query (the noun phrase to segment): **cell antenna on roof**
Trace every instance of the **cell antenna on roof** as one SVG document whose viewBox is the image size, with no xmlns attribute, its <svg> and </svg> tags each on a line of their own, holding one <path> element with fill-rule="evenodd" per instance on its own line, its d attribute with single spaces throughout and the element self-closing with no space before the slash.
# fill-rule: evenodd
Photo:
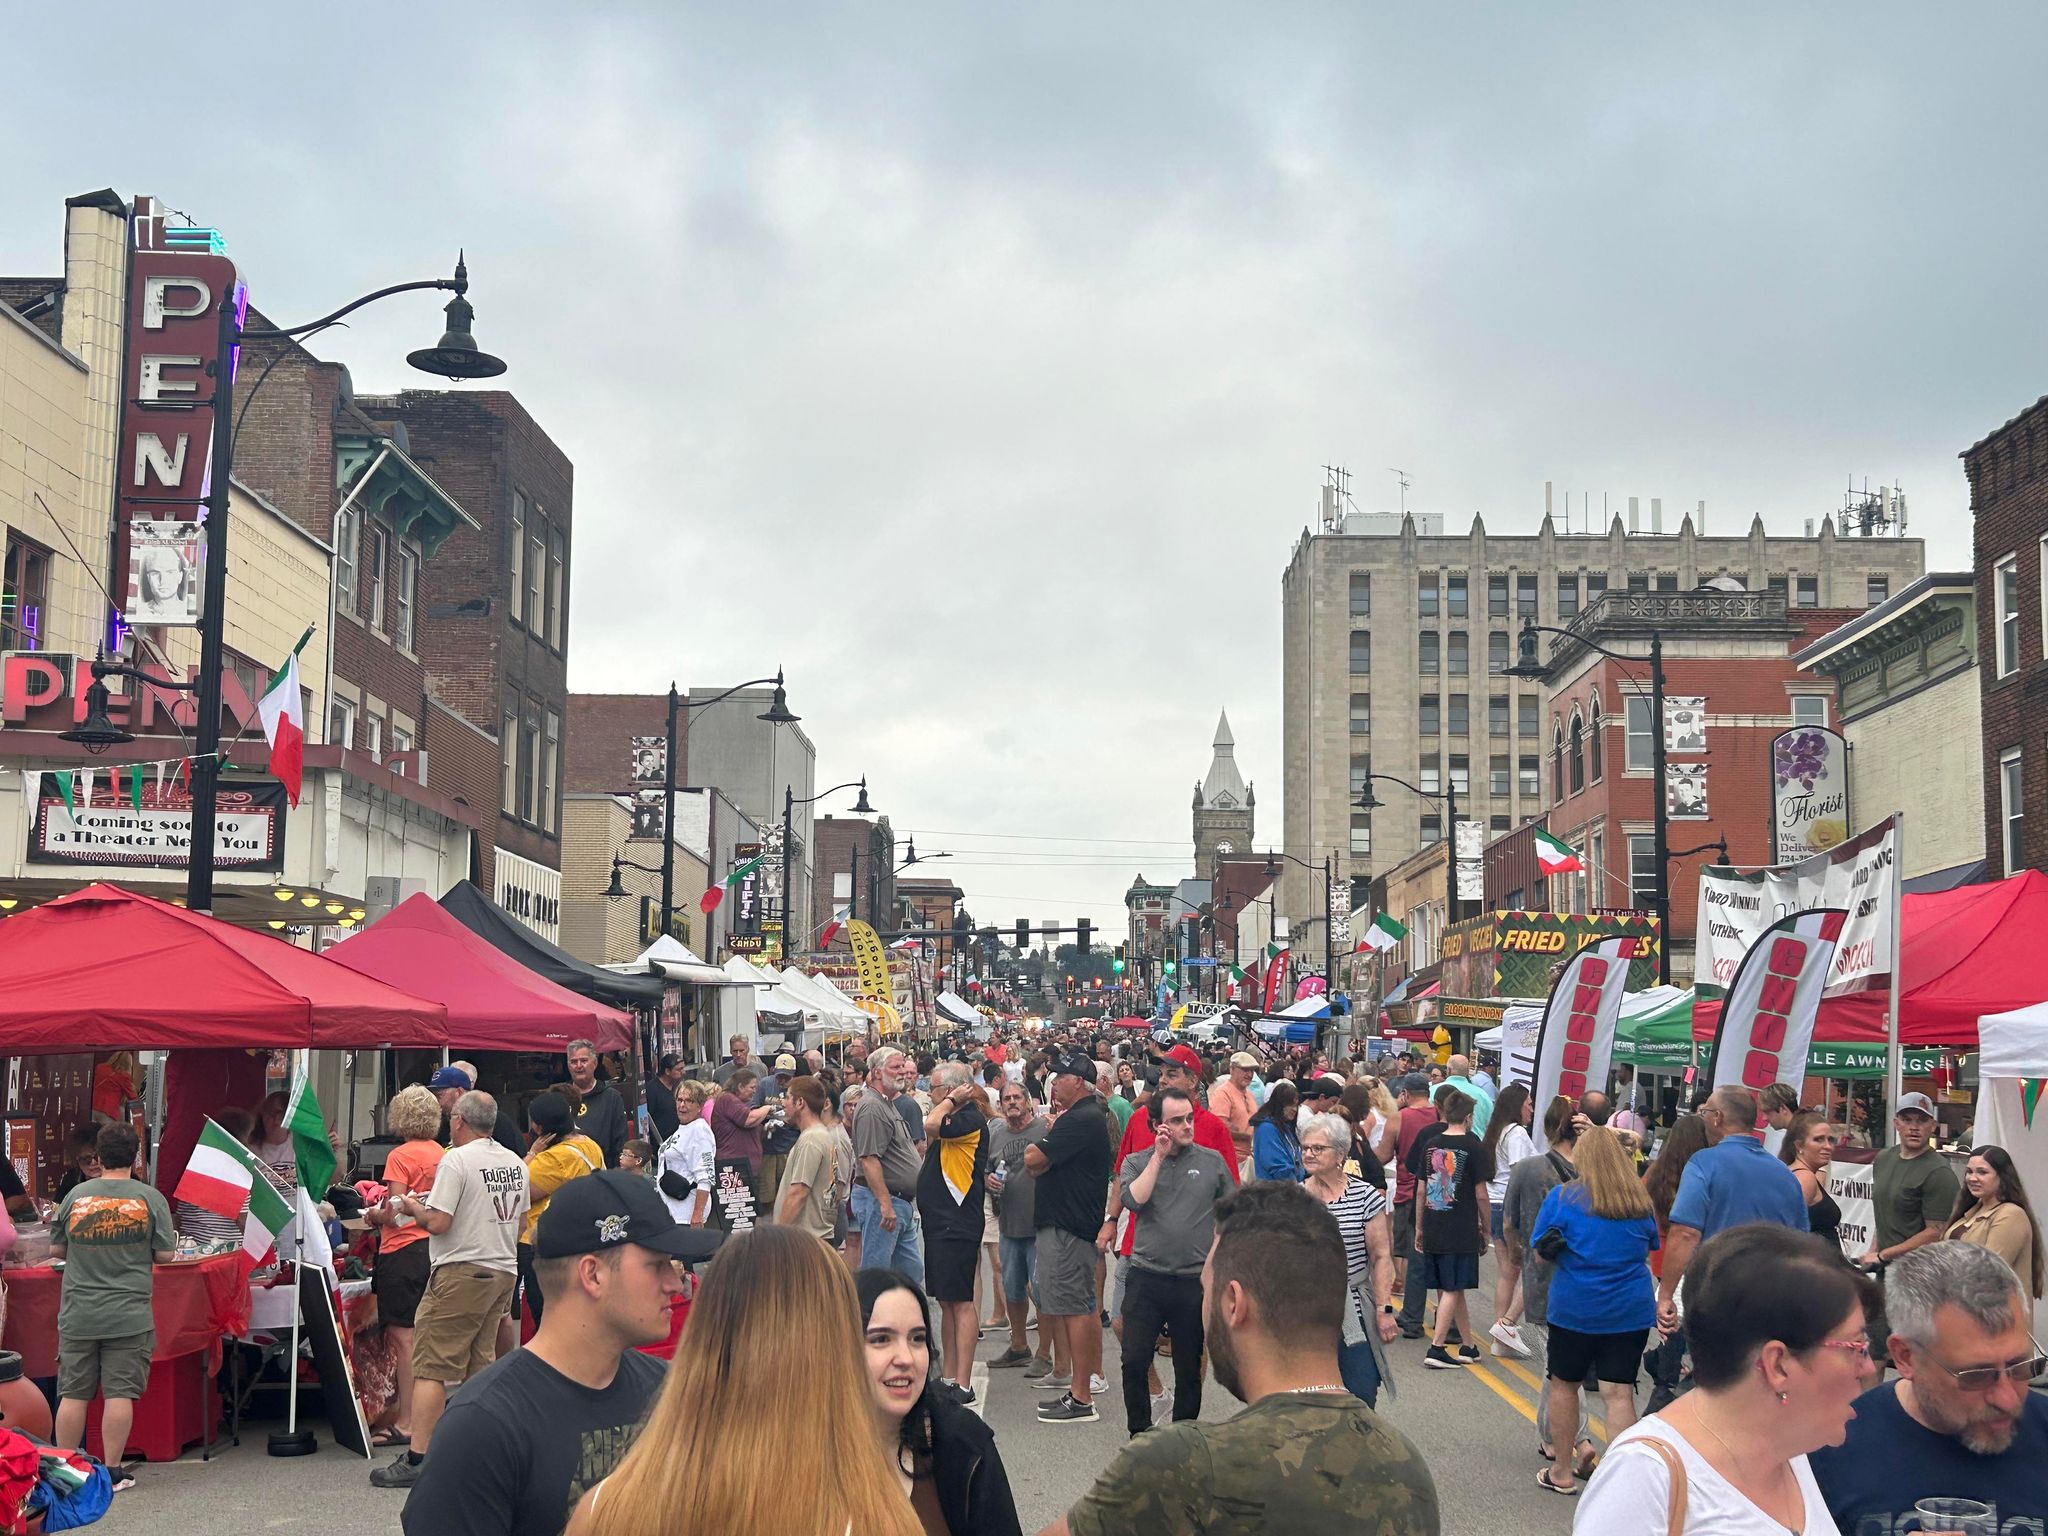
<svg viewBox="0 0 2048 1536">
<path fill-rule="evenodd" d="M 1396 477 L 1399 488 L 1401 514 L 1405 517 L 1406 513 L 1406 494 L 1412 483 L 1411 477 L 1403 470 L 1390 467 L 1388 471 Z"/>
</svg>

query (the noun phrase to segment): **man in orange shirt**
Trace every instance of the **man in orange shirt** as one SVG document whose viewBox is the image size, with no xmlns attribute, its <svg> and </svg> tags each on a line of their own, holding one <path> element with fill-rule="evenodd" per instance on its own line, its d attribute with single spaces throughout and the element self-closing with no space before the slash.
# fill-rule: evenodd
<svg viewBox="0 0 2048 1536">
<path fill-rule="evenodd" d="M 1209 1094 L 1209 1109 L 1226 1123 L 1236 1149 L 1235 1165 L 1240 1166 L 1251 1153 L 1253 1135 L 1251 1121 L 1256 1108 L 1249 1090 L 1250 1081 L 1258 1064 L 1256 1057 L 1246 1051 L 1238 1051 L 1229 1058 L 1227 1077 L 1211 1086 Z"/>
</svg>

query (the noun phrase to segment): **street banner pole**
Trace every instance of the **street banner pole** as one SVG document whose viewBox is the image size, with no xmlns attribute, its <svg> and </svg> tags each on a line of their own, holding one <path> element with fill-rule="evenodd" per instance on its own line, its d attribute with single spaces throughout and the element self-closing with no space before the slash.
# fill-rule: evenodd
<svg viewBox="0 0 2048 1536">
<path fill-rule="evenodd" d="M 1903 1092 L 1903 1054 L 1899 1018 L 1902 969 L 1903 848 L 1905 812 L 1894 812 L 1892 900 L 1891 904 L 1892 948 L 1887 1014 L 1887 1060 L 1886 1064 L 1887 1126 L 1891 1122 Z"/>
</svg>

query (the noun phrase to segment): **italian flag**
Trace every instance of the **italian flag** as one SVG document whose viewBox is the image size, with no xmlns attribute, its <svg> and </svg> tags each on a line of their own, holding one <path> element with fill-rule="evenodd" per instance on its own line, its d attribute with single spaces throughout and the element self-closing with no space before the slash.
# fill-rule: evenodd
<svg viewBox="0 0 2048 1536">
<path fill-rule="evenodd" d="M 1408 936 L 1408 928 L 1383 911 L 1375 917 L 1364 933 L 1355 952 L 1372 951 L 1377 953 L 1393 950 Z"/>
<path fill-rule="evenodd" d="M 175 1196 L 229 1220 L 244 1217 L 242 1255 L 245 1271 L 260 1267 L 274 1250 L 276 1234 L 290 1222 L 293 1208 L 271 1182 L 248 1149 L 209 1118 L 174 1191 Z"/>
<path fill-rule="evenodd" d="M 288 1102 L 284 1123 L 292 1138 L 300 1185 L 311 1193 L 315 1202 L 325 1198 L 336 1169 L 336 1156 L 328 1139 L 325 1121 L 312 1088 L 309 1075 L 301 1069 Z"/>
<path fill-rule="evenodd" d="M 845 925 L 851 913 L 850 905 L 837 911 L 821 932 L 818 941 L 819 947 L 828 946 Z"/>
<path fill-rule="evenodd" d="M 1578 854 L 1567 844 L 1538 827 L 1532 829 L 1536 853 L 1541 871 L 1544 875 L 1583 872 L 1584 866 Z"/>
<path fill-rule="evenodd" d="M 300 805 L 305 729 L 298 657 L 314 631 L 309 627 L 279 670 L 273 676 L 258 703 L 258 713 L 269 747 L 269 771 L 285 786 L 291 806 Z"/>
<path fill-rule="evenodd" d="M 724 878 L 721 884 L 708 889 L 700 900 L 700 909 L 708 915 L 721 904 L 727 891 L 734 889 L 751 873 L 761 866 L 765 860 L 765 852 L 736 868 Z"/>
<path fill-rule="evenodd" d="M 906 950 L 916 948 L 921 948 L 922 941 L 913 936 L 905 936 L 889 944 L 887 948 L 892 951 Z"/>
</svg>

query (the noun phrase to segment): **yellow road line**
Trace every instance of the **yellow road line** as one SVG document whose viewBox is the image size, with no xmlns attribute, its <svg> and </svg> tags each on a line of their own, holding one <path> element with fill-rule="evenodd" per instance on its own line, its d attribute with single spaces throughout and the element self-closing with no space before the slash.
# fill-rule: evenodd
<svg viewBox="0 0 2048 1536">
<path fill-rule="evenodd" d="M 1506 1370 L 1537 1392 L 1547 1391 L 1547 1383 L 1520 1364 L 1507 1358 L 1497 1356 L 1492 1359 L 1492 1364 Z M 1597 1440 L 1604 1442 L 1609 1438 L 1601 1419 L 1589 1415 L 1588 1421 L 1591 1432 Z M 1468 1365 L 1467 1370 L 1479 1368 Z M 1534 1414 L 1527 1415 L 1534 1421 Z"/>
<path fill-rule="evenodd" d="M 1514 1389 L 1477 1364 L 1470 1364 L 1465 1367 L 1468 1374 L 1475 1375 L 1529 1422 L 1533 1426 L 1538 1418 L 1534 1407 L 1523 1399 Z"/>
</svg>

